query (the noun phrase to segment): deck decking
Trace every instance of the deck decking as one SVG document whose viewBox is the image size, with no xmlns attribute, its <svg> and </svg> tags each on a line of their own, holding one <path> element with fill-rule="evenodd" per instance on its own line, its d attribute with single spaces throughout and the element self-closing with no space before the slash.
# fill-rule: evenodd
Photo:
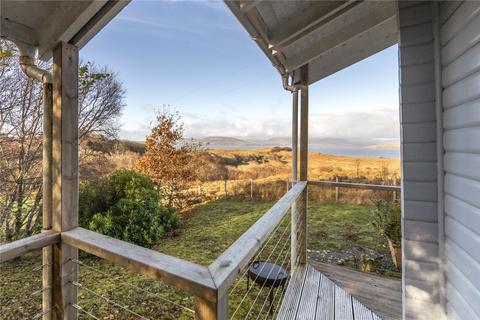
<svg viewBox="0 0 480 320">
<path fill-rule="evenodd" d="M 277 317 L 278 320 L 350 320 L 378 320 L 381 318 L 333 282 L 311 265 L 308 264 L 304 267 L 300 267 L 293 275 L 286 290 L 282 304 Z"/>
<path fill-rule="evenodd" d="M 384 320 L 398 320 L 402 319 L 402 287 L 401 280 L 383 277 L 375 274 L 363 272 L 350 268 L 336 265 L 313 261 L 310 261 L 311 265 L 314 267 L 340 287 L 350 294 Z"/>
</svg>

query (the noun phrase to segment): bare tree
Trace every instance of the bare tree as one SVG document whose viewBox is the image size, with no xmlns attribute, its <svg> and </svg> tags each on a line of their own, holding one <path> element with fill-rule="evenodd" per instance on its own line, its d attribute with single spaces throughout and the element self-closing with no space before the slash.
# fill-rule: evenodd
<svg viewBox="0 0 480 320">
<path fill-rule="evenodd" d="M 9 241 L 29 235 L 36 232 L 41 224 L 42 170 L 42 133 L 43 99 L 41 89 L 41 84 L 26 77 L 20 69 L 16 47 L 7 41 L 1 40 L 0 45 L 0 239 Z M 121 113 L 125 92 L 116 75 L 104 67 L 100 68 L 90 62 L 80 65 L 79 76 L 79 136 L 81 145 L 91 135 L 101 135 L 110 138 L 115 137 L 118 130 L 118 119 Z M 49 69 L 50 65 L 39 61 L 40 67 Z M 88 158 L 88 152 L 84 152 L 83 160 Z"/>
</svg>

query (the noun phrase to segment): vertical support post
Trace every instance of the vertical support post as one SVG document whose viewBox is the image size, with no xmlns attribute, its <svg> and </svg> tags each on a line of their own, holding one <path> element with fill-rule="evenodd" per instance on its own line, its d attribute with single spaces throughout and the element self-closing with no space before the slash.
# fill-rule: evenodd
<svg viewBox="0 0 480 320">
<path fill-rule="evenodd" d="M 196 297 L 195 312 L 195 320 L 224 320 L 228 319 L 228 290 L 223 296 L 219 296 L 216 302 L 208 301 L 198 297 Z"/>
<path fill-rule="evenodd" d="M 53 144 L 52 157 L 53 167 L 52 226 L 54 230 L 61 232 L 70 230 L 78 226 L 78 48 L 62 41 L 53 51 Z M 61 242 L 53 246 L 53 287 L 54 319 L 77 319 L 77 311 L 72 305 L 76 303 L 77 291 L 72 282 L 77 280 L 77 266 L 71 259 L 78 259 L 78 250 Z"/>
<path fill-rule="evenodd" d="M 227 198 L 227 179 L 225 179 L 224 182 L 224 197 Z"/>
<path fill-rule="evenodd" d="M 397 192 L 395 191 L 393 191 L 393 202 L 396 202 L 397 200 Z M 396 186 L 397 184 L 397 178 L 398 177 L 394 176 L 393 181 L 393 186 Z"/>
<path fill-rule="evenodd" d="M 52 128 L 53 106 L 53 94 L 52 83 L 44 83 L 43 88 L 44 109 L 43 116 L 43 138 L 42 147 L 43 151 L 42 162 L 43 169 L 42 170 L 43 179 L 42 196 L 42 231 L 46 231 L 52 229 Z M 52 268 L 52 258 L 53 246 L 47 246 L 42 249 L 42 265 L 44 266 L 42 270 L 42 286 L 43 290 L 42 297 L 42 306 L 43 320 L 50 320 L 52 317 L 52 281 L 53 277 Z"/>
<path fill-rule="evenodd" d="M 298 166 L 297 158 L 298 156 L 298 90 L 294 90 L 292 94 L 292 158 L 292 187 L 296 182 L 298 178 L 298 172 L 297 174 Z M 298 250 L 297 246 L 298 244 L 297 235 L 298 225 L 297 227 L 298 216 L 298 212 L 296 202 L 294 202 L 291 207 L 291 270 L 292 274 L 295 270 L 297 265 Z"/>
<path fill-rule="evenodd" d="M 339 186 L 335 187 L 335 202 L 338 202 L 339 198 L 339 187 L 337 187 Z M 338 176 L 336 176 L 336 182 L 338 183 L 339 181 Z"/>
<path fill-rule="evenodd" d="M 253 199 L 253 179 L 250 179 L 250 198 Z"/>
<path fill-rule="evenodd" d="M 307 181 L 308 161 L 308 64 L 300 67 L 300 92 L 301 101 L 300 110 L 300 137 L 299 168 L 300 166 L 299 177 L 299 181 Z M 307 262 L 307 200 L 308 190 L 306 187 L 299 198 L 297 210 L 298 219 L 297 217 L 296 236 L 296 255 L 294 258 L 300 266 Z"/>
</svg>

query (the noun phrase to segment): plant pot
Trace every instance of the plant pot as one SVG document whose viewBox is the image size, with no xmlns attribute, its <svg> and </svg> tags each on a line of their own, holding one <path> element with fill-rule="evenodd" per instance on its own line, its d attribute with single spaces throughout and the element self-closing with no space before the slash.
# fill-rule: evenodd
<svg viewBox="0 0 480 320">
<path fill-rule="evenodd" d="M 402 264 L 402 256 L 401 245 L 399 245 L 395 244 L 392 240 L 387 238 L 388 243 L 392 259 L 394 264 L 397 269 L 400 269 Z"/>
</svg>

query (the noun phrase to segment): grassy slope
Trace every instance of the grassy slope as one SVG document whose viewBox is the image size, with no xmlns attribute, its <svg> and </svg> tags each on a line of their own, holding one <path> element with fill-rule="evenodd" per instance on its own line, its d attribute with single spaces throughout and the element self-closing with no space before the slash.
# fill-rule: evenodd
<svg viewBox="0 0 480 320">
<path fill-rule="evenodd" d="M 385 173 L 389 178 L 395 176 L 400 177 L 400 162 L 398 159 L 382 158 L 368 158 L 332 155 L 315 152 L 310 152 L 308 158 L 310 179 L 330 179 L 336 176 L 347 176 L 352 178 L 357 177 L 357 164 L 358 166 L 358 175 L 371 179 L 381 178 Z M 220 156 L 226 158 L 246 157 L 251 156 L 261 157 L 266 161 L 262 162 L 250 161 L 237 167 L 229 166 L 230 170 L 234 171 L 239 179 L 249 179 L 253 177 L 277 179 L 289 179 L 291 176 L 291 152 L 285 151 L 272 152 L 271 148 L 264 149 L 242 150 L 210 150 L 209 152 Z"/>
<path fill-rule="evenodd" d="M 206 265 L 210 263 L 233 242 L 271 206 L 274 202 L 247 200 L 231 200 L 221 200 L 197 207 L 186 219 L 183 227 L 177 236 L 164 240 L 156 249 L 161 252 Z M 161 283 L 139 276 L 113 264 L 91 257 L 85 256 L 81 258 L 85 263 L 111 275 L 114 279 L 80 265 L 80 281 L 87 287 L 122 304 L 139 313 L 153 319 L 166 319 L 191 318 L 191 314 L 162 301 L 158 296 L 147 294 L 143 290 L 159 293 L 169 299 L 193 308 L 193 299 L 184 293 L 167 287 Z M 309 248 L 318 250 L 343 248 L 352 245 L 352 238 L 357 239 L 353 242 L 385 252 L 386 248 L 383 240 L 375 235 L 369 223 L 368 207 L 364 206 L 309 203 Z M 27 303 L 22 301 L 29 293 L 40 288 L 40 272 L 31 272 L 32 268 L 40 264 L 39 254 L 32 254 L 1 266 L 0 295 L 0 312 L 2 319 L 15 319 L 30 318 L 41 309 L 39 297 Z M 110 307 L 100 299 L 87 292 L 80 290 L 79 295 L 79 304 L 97 315 L 104 315 L 108 318 L 128 318 L 128 314 Z M 237 290 L 230 295 L 232 305 L 237 304 L 246 289 L 245 283 L 241 282 Z M 262 304 L 267 293 L 260 293 L 254 290 L 248 299 L 259 296 Z M 143 288 L 141 290 L 130 287 L 125 283 L 130 283 Z M 241 310 L 239 316 L 243 317 L 245 311 Z M 344 227 L 351 224 L 354 228 Z"/>
</svg>

